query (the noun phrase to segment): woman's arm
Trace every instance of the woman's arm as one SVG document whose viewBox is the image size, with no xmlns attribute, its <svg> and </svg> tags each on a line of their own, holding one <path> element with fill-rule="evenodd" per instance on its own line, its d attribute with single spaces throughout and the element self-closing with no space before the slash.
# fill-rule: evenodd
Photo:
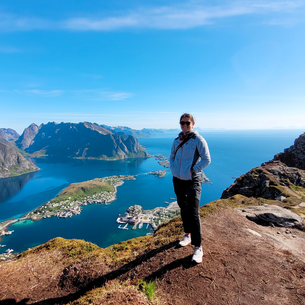
<svg viewBox="0 0 305 305">
<path fill-rule="evenodd" d="M 197 147 L 201 160 L 196 164 L 195 164 L 193 168 L 195 172 L 196 173 L 202 170 L 206 167 L 211 163 L 211 159 L 209 149 L 207 143 L 203 137 L 199 135 L 197 138 Z"/>
</svg>

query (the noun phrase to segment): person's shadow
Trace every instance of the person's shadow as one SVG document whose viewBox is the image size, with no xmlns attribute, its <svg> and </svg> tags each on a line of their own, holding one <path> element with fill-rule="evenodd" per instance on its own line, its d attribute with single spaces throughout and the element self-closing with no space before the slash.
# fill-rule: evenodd
<svg viewBox="0 0 305 305">
<path fill-rule="evenodd" d="M 116 270 L 110 272 L 100 277 L 93 280 L 80 290 L 76 292 L 63 297 L 52 298 L 37 302 L 32 304 L 40 305 L 57 304 L 65 304 L 72 301 L 76 300 L 89 291 L 95 288 L 104 286 L 106 282 L 113 280 L 117 278 L 126 273 L 137 266 L 148 260 L 157 254 L 171 248 L 180 248 L 177 241 L 175 241 L 156 249 L 152 250 L 149 252 L 141 255 L 131 262 L 123 266 Z M 197 264 L 191 260 L 191 255 L 177 260 L 163 266 L 143 279 L 147 282 L 157 279 L 164 275 L 166 273 L 181 266 L 186 269 L 193 267 Z M 31 300 L 27 298 L 17 302 L 11 299 L 0 301 L 0 305 L 24 305 Z"/>
</svg>

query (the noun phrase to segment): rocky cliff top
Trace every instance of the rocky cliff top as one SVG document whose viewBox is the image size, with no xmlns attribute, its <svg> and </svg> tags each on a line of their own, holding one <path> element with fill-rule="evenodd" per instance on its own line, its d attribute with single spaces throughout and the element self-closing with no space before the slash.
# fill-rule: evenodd
<svg viewBox="0 0 305 305">
<path fill-rule="evenodd" d="M 299 136 L 290 148 L 284 150 L 284 153 L 276 154 L 273 160 L 263 163 L 261 166 L 254 168 L 247 173 L 236 179 L 234 183 L 224 191 L 221 198 L 228 198 L 237 194 L 240 194 L 245 196 L 258 198 L 259 197 L 280 201 L 289 205 L 290 202 L 296 202 L 300 203 L 305 200 L 304 197 L 303 188 L 305 188 L 305 165 L 304 161 L 305 151 L 305 133 Z"/>
<path fill-rule="evenodd" d="M 303 133 L 297 138 L 292 146 L 284 150 L 284 152 L 279 154 L 275 155 L 274 160 L 278 160 L 284 163 L 288 166 L 290 167 L 294 167 L 305 170 L 305 133 Z"/>
</svg>

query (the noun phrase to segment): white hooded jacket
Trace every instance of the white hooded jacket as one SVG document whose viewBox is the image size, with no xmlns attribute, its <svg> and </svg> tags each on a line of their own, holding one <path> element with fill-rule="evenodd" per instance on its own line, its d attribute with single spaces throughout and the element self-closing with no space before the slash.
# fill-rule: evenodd
<svg viewBox="0 0 305 305">
<path fill-rule="evenodd" d="M 210 164 L 211 160 L 209 151 L 208 146 L 205 140 L 196 130 L 193 130 L 189 133 L 193 133 L 192 137 L 176 151 L 177 148 L 181 142 L 180 137 L 175 138 L 171 149 L 170 162 L 170 168 L 173 175 L 174 176 L 182 180 L 191 180 L 201 172 L 204 168 Z"/>
</svg>

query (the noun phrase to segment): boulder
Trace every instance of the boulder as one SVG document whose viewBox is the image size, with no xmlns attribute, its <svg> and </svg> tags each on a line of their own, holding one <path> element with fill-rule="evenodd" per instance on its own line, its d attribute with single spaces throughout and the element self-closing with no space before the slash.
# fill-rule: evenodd
<svg viewBox="0 0 305 305">
<path fill-rule="evenodd" d="M 261 225 L 274 226 L 282 227 L 297 228 L 304 228 L 304 221 L 301 217 L 294 213 L 284 208 L 274 205 L 264 205 L 262 206 L 254 206 L 239 208 L 234 209 L 241 213 L 245 216 L 250 220 L 255 222 Z"/>
</svg>

